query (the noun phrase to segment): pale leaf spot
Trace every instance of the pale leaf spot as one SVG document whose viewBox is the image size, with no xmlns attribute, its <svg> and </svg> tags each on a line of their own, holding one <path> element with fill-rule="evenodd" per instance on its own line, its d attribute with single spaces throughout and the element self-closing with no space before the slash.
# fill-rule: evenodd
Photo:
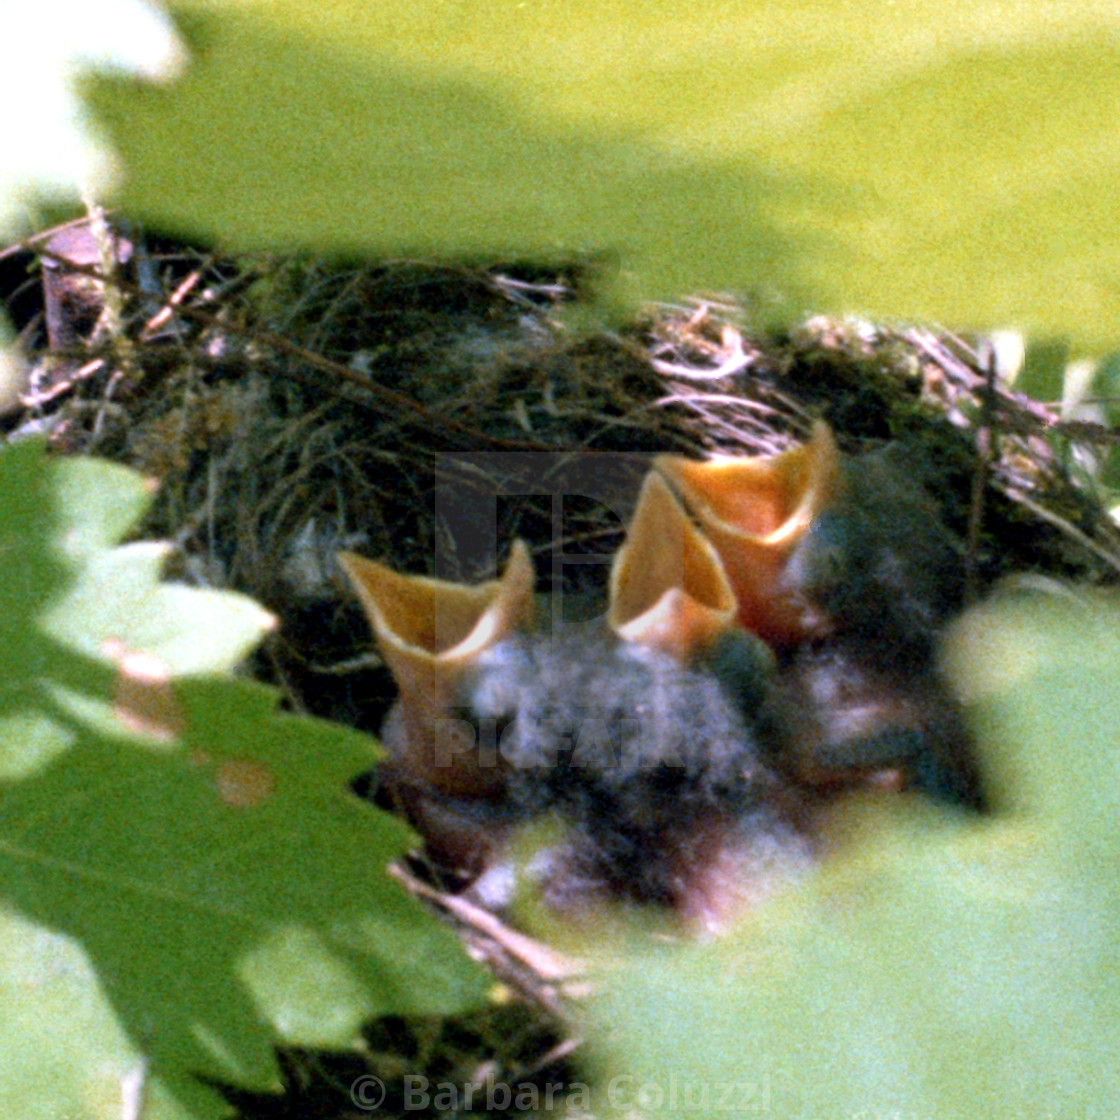
<svg viewBox="0 0 1120 1120">
<path fill-rule="evenodd" d="M 101 646 L 102 652 L 116 662 L 118 671 L 113 694 L 113 712 L 120 723 L 129 731 L 166 743 L 176 740 L 183 731 L 183 716 L 172 691 L 170 668 L 160 657 L 144 651 L 129 651 L 118 639 L 107 639 Z"/>
</svg>

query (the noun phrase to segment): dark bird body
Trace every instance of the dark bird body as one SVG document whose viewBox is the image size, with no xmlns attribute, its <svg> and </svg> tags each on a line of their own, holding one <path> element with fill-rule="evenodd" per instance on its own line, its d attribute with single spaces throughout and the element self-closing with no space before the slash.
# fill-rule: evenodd
<svg viewBox="0 0 1120 1120">
<path fill-rule="evenodd" d="M 728 914 L 738 879 L 740 896 L 769 873 L 767 865 L 786 860 L 791 867 L 806 860 L 810 845 L 801 833 L 802 799 L 765 761 L 778 745 L 762 708 L 744 709 L 726 689 L 707 658 L 683 666 L 672 655 L 578 628 L 550 636 L 519 635 L 484 653 L 466 690 L 464 716 L 498 729 L 498 754 L 505 769 L 509 811 L 521 822 L 552 814 L 569 834 L 561 849 L 548 853 L 544 899 L 567 912 L 586 902 L 619 897 L 664 904 L 701 925 L 717 925 Z M 735 659 L 761 696 L 770 667 L 743 636 L 731 634 L 726 643 L 741 647 L 723 657 Z"/>
</svg>

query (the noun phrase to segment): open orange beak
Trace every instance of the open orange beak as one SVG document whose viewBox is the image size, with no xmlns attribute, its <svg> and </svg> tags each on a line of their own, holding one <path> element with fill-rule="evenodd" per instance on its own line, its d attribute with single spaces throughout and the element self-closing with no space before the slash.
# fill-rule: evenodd
<svg viewBox="0 0 1120 1120">
<path fill-rule="evenodd" d="M 613 560 L 610 584 L 609 625 L 620 639 L 661 649 L 685 661 L 712 645 L 720 635 L 736 625 L 737 601 L 715 549 L 691 521 L 663 480 L 651 472 L 646 478 L 625 541 Z"/>
<path fill-rule="evenodd" d="M 738 603 L 740 625 L 774 645 L 789 646 L 810 635 L 812 628 L 804 605 L 783 577 L 790 555 L 814 519 L 837 498 L 841 485 L 841 464 L 839 452 L 826 423 L 816 422 L 809 443 L 770 457 L 719 457 L 705 463 L 663 454 L 654 460 L 655 469 L 667 478 L 696 518 L 720 558 Z"/>
<path fill-rule="evenodd" d="M 515 540 L 503 577 L 473 587 L 425 577 L 401 575 L 381 564 L 352 553 L 341 553 L 339 559 L 354 587 L 377 638 L 382 655 L 398 686 L 402 729 L 401 742 L 386 741 L 402 780 L 419 782 L 450 796 L 482 796 L 497 788 L 501 777 L 494 766 L 484 769 L 470 750 L 460 750 L 440 737 L 458 721 L 443 719 L 451 713 L 458 685 L 482 652 L 532 622 L 534 571 L 525 543 Z"/>
</svg>

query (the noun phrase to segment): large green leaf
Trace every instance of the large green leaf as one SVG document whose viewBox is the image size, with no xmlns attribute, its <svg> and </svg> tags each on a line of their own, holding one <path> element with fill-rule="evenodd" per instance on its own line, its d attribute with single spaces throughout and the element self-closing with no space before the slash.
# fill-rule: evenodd
<svg viewBox="0 0 1120 1120">
<path fill-rule="evenodd" d="M 1120 196 L 1113 188 L 1120 147 L 1120 8 L 1090 0 L 1061 0 L 1009 9 L 997 0 L 815 3 L 546 0 L 535 1 L 347 0 L 325 6 L 316 0 L 180 0 L 174 5 L 195 55 L 192 69 L 177 87 L 156 90 L 118 81 L 97 83 L 93 103 L 126 158 L 125 205 L 154 221 L 241 244 L 303 245 L 346 252 L 617 254 L 628 290 L 659 296 L 713 288 L 781 289 L 789 306 L 932 317 L 960 325 L 1016 323 L 1053 332 L 1112 338 L 1120 305 Z"/>
<path fill-rule="evenodd" d="M 114 546 L 145 508 L 149 490 L 133 473 L 94 461 L 49 461 L 39 446 L 25 443 L 0 453 L 0 602 L 9 624 L 0 654 L 0 989 L 6 1014 L 0 1020 L 0 1113 L 24 1117 L 120 1117 L 128 1092 L 147 1102 L 144 1117 L 217 1116 L 222 1104 L 200 1076 L 263 1089 L 279 1083 L 273 1048 L 278 1043 L 343 1047 L 353 1044 L 362 1020 L 372 1014 L 449 1012 L 482 1001 L 486 983 L 450 931 L 431 918 L 385 874 L 385 865 L 413 842 L 405 826 L 357 800 L 348 785 L 375 757 L 375 744 L 363 735 L 320 721 L 277 713 L 274 691 L 224 675 L 271 623 L 268 614 L 245 598 L 158 583 L 159 550 L 140 545 Z"/>
<path fill-rule="evenodd" d="M 1108 603 L 1058 606 L 1022 602 L 973 616 L 954 650 L 955 675 L 973 696 L 997 804 L 993 819 L 969 824 L 896 806 L 894 811 L 853 813 L 851 845 L 802 888 L 793 888 L 726 940 L 713 945 L 632 947 L 608 970 L 589 1036 L 599 1041 L 603 1102 L 621 1113 L 638 1098 L 655 1117 L 685 1110 L 691 1115 L 718 1115 L 717 1091 L 729 1085 L 738 1110 L 817 1118 L 864 1116 L 980 1117 L 1109 1115 L 1120 1090 L 1120 824 L 1120 756 L 1115 739 L 1120 720 L 1120 612 Z"/>
</svg>

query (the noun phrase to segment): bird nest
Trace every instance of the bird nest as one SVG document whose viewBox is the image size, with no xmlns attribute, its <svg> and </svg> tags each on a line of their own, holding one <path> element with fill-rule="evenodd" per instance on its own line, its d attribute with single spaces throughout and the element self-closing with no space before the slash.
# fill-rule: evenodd
<svg viewBox="0 0 1120 1120">
<path fill-rule="evenodd" d="M 530 543 L 543 587 L 575 593 L 599 589 L 653 452 L 773 454 L 806 437 L 813 419 L 827 420 L 842 449 L 853 453 L 896 440 L 918 451 L 928 489 L 966 557 L 971 594 L 980 595 L 1003 575 L 1032 571 L 1101 583 L 1120 573 L 1120 533 L 1078 465 L 1077 448 L 1115 442 L 1108 428 L 1063 423 L 1057 411 L 1012 392 L 995 373 L 990 345 L 931 329 L 812 318 L 785 332 L 757 329 L 742 306 L 707 298 L 654 307 L 610 330 L 577 320 L 586 269 L 517 266 L 465 267 L 403 261 L 351 267 L 272 257 L 225 259 L 171 246 L 110 260 L 112 281 L 102 285 L 103 261 L 72 264 L 45 239 L 44 289 L 56 286 L 53 330 L 36 334 L 34 315 L 22 310 L 32 367 L 29 386 L 6 424 L 13 431 L 46 430 L 55 449 L 117 458 L 160 481 L 159 496 L 141 532 L 179 545 L 178 577 L 249 593 L 276 613 L 282 624 L 260 655 L 258 673 L 281 686 L 291 707 L 374 727 L 392 690 L 371 656 L 369 633 L 340 577 L 334 557 L 339 548 L 358 549 L 404 571 L 470 581 L 491 574 L 518 536 Z M 36 306 L 27 285 L 9 302 Z"/>
<path fill-rule="evenodd" d="M 265 256 L 225 258 L 171 244 L 130 245 L 107 230 L 86 229 L 59 241 L 58 231 L 3 253 L 5 300 L 22 328 L 29 382 L 3 421 L 11 436 L 44 431 L 57 452 L 107 455 L 159 480 L 159 494 L 140 533 L 178 544 L 174 575 L 197 584 L 248 592 L 276 613 L 281 624 L 256 657 L 255 672 L 281 688 L 289 707 L 376 730 L 394 690 L 335 560 L 340 548 L 361 551 L 401 571 L 469 581 L 492 575 L 517 537 L 529 543 L 541 587 L 580 597 L 601 592 L 652 454 L 775 454 L 806 438 L 815 419 L 828 422 L 842 451 L 857 452 L 901 442 L 921 459 L 924 484 L 964 556 L 969 595 L 977 599 L 1004 576 L 1026 571 L 1099 584 L 1120 574 L 1120 534 L 1084 468 L 1085 459 L 1116 441 L 1107 428 L 1063 421 L 1057 410 L 1017 394 L 998 376 L 990 344 L 931 328 L 813 318 L 781 331 L 760 327 L 742 305 L 715 298 L 652 306 L 625 324 L 589 325 L 582 298 L 594 272 L 579 264 L 454 266 L 408 261 L 347 266 Z M 464 911 L 474 948 L 544 1012 L 552 1014 L 564 965 Z M 533 1042 L 520 1068 L 539 1072 L 563 1060 L 571 1043 L 529 1018 L 514 1033 Z M 486 1023 L 455 1043 L 469 1058 L 488 1048 Z M 414 877 L 409 884 L 421 895 L 434 889 Z"/>
</svg>

